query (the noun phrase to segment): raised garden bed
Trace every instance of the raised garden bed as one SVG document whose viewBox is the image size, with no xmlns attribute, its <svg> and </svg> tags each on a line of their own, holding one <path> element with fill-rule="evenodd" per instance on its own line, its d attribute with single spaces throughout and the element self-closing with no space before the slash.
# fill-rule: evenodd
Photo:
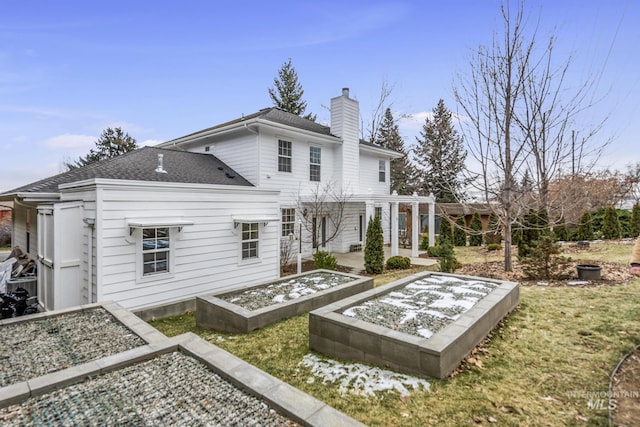
<svg viewBox="0 0 640 427">
<path fill-rule="evenodd" d="M 347 297 L 373 288 L 373 279 L 356 275 L 326 270 L 315 270 L 298 275 L 288 276 L 277 281 L 249 286 L 239 289 L 197 297 L 196 302 L 196 326 L 232 333 L 246 333 L 290 317 L 307 312 Z"/>
<path fill-rule="evenodd" d="M 448 376 L 471 351 L 519 302 L 519 289 L 517 283 L 443 273 L 420 273 L 339 301 L 311 312 L 309 320 L 310 348 L 329 356 L 378 364 L 407 372 L 442 378 Z"/>
<path fill-rule="evenodd" d="M 288 426 L 296 425 L 323 426 L 327 425 L 358 426 L 363 425 L 323 403 L 190 333 L 179 336 L 75 367 L 0 389 L 0 424 L 4 426 L 47 425 L 143 425 L 164 426 L 187 425 L 237 425 Z"/>
<path fill-rule="evenodd" d="M 3 366 L 0 370 L 0 388 L 58 371 L 166 339 L 164 335 L 116 303 L 95 304 L 57 311 L 41 313 L 26 316 L 0 320 L 0 358 Z"/>
</svg>

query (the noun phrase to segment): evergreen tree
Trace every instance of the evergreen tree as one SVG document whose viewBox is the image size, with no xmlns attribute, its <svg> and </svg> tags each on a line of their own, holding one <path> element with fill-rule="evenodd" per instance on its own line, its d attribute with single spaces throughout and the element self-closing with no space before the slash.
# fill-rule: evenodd
<svg viewBox="0 0 640 427">
<path fill-rule="evenodd" d="M 369 222 L 367 230 L 364 255 L 365 267 L 365 271 L 369 274 L 378 274 L 383 272 L 384 266 L 383 232 L 379 216 L 374 216 Z"/>
<path fill-rule="evenodd" d="M 124 133 L 120 127 L 114 129 L 110 128 L 105 129 L 95 143 L 95 149 L 90 149 L 89 153 L 85 156 L 81 156 L 78 160 L 72 163 L 64 163 L 68 169 L 74 169 L 80 167 L 106 159 L 118 156 L 125 153 L 136 149 L 137 145 L 136 140 L 127 133 Z"/>
<path fill-rule="evenodd" d="M 608 206 L 605 210 L 603 223 L 602 230 L 602 237 L 605 239 L 619 239 L 621 236 L 621 229 L 619 220 L 618 215 L 616 209 L 612 206 Z"/>
<path fill-rule="evenodd" d="M 567 241 L 569 238 L 569 233 L 564 216 L 561 216 L 557 222 L 557 225 L 554 227 L 553 232 L 554 233 L 557 240 L 562 241 Z"/>
<path fill-rule="evenodd" d="M 448 217 L 442 216 L 440 222 L 439 232 L 438 239 L 438 244 L 442 244 L 446 243 L 453 244 L 453 235 Z"/>
<path fill-rule="evenodd" d="M 632 210 L 631 221 L 630 225 L 631 237 L 636 237 L 640 235 L 640 203 L 636 203 L 633 207 Z"/>
<path fill-rule="evenodd" d="M 484 235 L 484 240 L 486 245 L 495 244 L 501 244 L 502 240 L 502 229 L 500 221 L 497 215 L 493 212 L 489 215 L 487 230 L 486 228 Z"/>
<path fill-rule="evenodd" d="M 593 230 L 593 225 L 592 218 L 590 212 L 585 212 L 581 217 L 579 223 L 577 231 L 577 236 L 578 240 L 592 240 L 594 231 Z"/>
<path fill-rule="evenodd" d="M 471 221 L 470 226 L 471 231 L 469 239 L 470 246 L 481 246 L 482 242 L 482 221 L 479 213 L 475 212 L 472 217 Z"/>
<path fill-rule="evenodd" d="M 274 87 L 268 89 L 268 93 L 275 106 L 283 110 L 299 116 L 303 115 L 307 107 L 307 103 L 302 98 L 304 91 L 301 84 L 299 83 L 297 74 L 292 64 L 291 58 L 289 58 L 278 71 L 278 77 L 274 78 Z M 309 113 L 303 116 L 304 118 L 312 121 L 316 121 L 316 115 Z"/>
<path fill-rule="evenodd" d="M 426 194 L 433 192 L 437 202 L 457 202 L 463 199 L 462 193 L 467 182 L 461 176 L 466 156 L 463 145 L 463 139 L 452 125 L 452 113 L 444 106 L 444 101 L 440 100 L 436 108 L 434 108 L 432 118 L 427 117 L 417 140 L 418 145 L 415 149 L 415 161 L 418 165 L 417 180 L 416 186 L 420 188 Z"/>
<path fill-rule="evenodd" d="M 453 234 L 453 241 L 455 246 L 466 246 L 466 224 L 464 216 L 460 216 L 456 219 Z"/>
<path fill-rule="evenodd" d="M 391 160 L 390 173 L 391 192 L 395 191 L 399 194 L 412 194 L 414 187 L 413 188 L 414 168 L 408 159 L 408 154 L 404 146 L 404 142 L 399 132 L 399 128 L 391 112 L 390 108 L 386 108 L 383 120 L 374 139 L 373 143 L 395 151 L 403 155 L 401 158 Z"/>
</svg>

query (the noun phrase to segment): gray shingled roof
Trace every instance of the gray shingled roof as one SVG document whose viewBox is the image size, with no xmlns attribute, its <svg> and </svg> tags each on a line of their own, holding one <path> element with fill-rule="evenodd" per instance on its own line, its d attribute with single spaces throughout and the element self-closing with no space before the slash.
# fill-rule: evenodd
<svg viewBox="0 0 640 427">
<path fill-rule="evenodd" d="M 180 183 L 214 184 L 223 185 L 253 186 L 252 184 L 234 171 L 219 159 L 212 155 L 152 147 L 144 147 L 119 156 L 108 159 L 60 174 L 2 193 L 3 195 L 19 193 L 55 193 L 59 191 L 59 185 L 68 183 L 97 178 Z M 163 154 L 164 169 L 168 173 L 160 173 L 156 172 L 158 154 Z"/>
<path fill-rule="evenodd" d="M 239 118 L 208 128 L 177 138 L 175 139 L 181 139 L 220 128 L 222 128 L 254 119 L 262 119 L 279 123 L 305 130 L 318 133 L 325 135 L 333 136 L 328 126 L 322 125 L 275 107 L 271 107 L 262 109 L 255 113 L 248 115 L 244 115 Z"/>
<path fill-rule="evenodd" d="M 271 107 L 262 109 L 255 113 L 248 115 L 244 115 L 240 118 L 236 119 L 208 128 L 177 138 L 167 142 L 171 142 L 176 140 L 185 138 L 243 122 L 254 119 L 261 119 L 278 123 L 304 130 L 317 133 L 324 135 L 336 137 L 331 132 L 329 127 L 301 117 L 283 110 L 277 107 Z M 396 153 L 397 152 L 362 139 L 360 139 L 359 144 L 390 151 Z"/>
</svg>

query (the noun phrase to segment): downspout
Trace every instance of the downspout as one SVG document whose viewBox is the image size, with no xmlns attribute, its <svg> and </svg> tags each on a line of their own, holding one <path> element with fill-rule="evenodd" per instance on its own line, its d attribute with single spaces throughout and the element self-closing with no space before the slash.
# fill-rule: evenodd
<svg viewBox="0 0 640 427">
<path fill-rule="evenodd" d="M 87 303 L 90 304 L 92 303 L 92 292 L 93 288 L 92 277 L 93 273 L 92 269 L 93 255 L 93 232 L 95 224 L 95 219 L 91 218 L 85 218 L 83 221 L 87 224 L 88 230 L 87 237 L 87 252 L 88 256 L 87 265 Z"/>
</svg>

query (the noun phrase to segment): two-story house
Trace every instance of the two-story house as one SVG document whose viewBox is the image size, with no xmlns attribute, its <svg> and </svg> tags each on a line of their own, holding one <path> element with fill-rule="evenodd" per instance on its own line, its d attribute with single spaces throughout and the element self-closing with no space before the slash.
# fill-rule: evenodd
<svg viewBox="0 0 640 427">
<path fill-rule="evenodd" d="M 360 140 L 358 102 L 350 98 L 348 88 L 331 100 L 331 126 L 322 125 L 272 107 L 177 139 L 54 176 L 1 194 L 0 200 L 13 201 L 13 242 L 38 262 L 38 300 L 47 310 L 112 299 L 133 310 L 189 301 L 200 294 L 279 278 L 282 243 L 300 247 L 305 257 L 318 248 L 339 253 L 356 249 L 364 242 L 367 223 L 375 215 L 381 216 L 386 241 L 391 244 L 393 254 L 398 252 L 398 203 L 411 203 L 417 215 L 419 203 L 427 203 L 433 213 L 433 197 L 390 195 L 390 161 L 399 154 Z M 417 256 L 417 229 L 412 252 Z"/>
</svg>

